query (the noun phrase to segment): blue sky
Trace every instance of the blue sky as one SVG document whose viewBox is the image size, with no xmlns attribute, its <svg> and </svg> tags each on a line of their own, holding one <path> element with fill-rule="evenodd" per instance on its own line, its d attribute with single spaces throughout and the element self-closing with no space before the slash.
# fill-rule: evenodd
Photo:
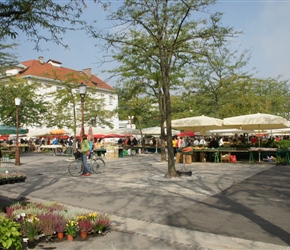
<svg viewBox="0 0 290 250">
<path fill-rule="evenodd" d="M 240 51 L 247 49 L 251 50 L 252 57 L 247 68 L 256 68 L 257 73 L 256 77 L 276 77 L 279 75 L 283 75 L 282 79 L 290 79 L 289 61 L 290 57 L 290 17 L 289 13 L 290 7 L 290 0 L 262 1 L 256 0 L 241 0 L 237 1 L 233 0 L 219 0 L 215 6 L 211 7 L 215 10 L 224 13 L 223 20 L 223 24 L 244 32 L 235 41 L 236 48 L 240 47 Z M 106 63 L 100 66 L 99 60 L 102 59 L 99 48 L 95 46 L 96 40 L 88 37 L 83 31 L 69 32 L 65 37 L 64 42 L 70 46 L 69 51 L 63 48 L 54 44 L 42 44 L 44 51 L 33 51 L 34 45 L 26 40 L 22 35 L 16 42 L 20 44 L 16 52 L 18 56 L 18 61 L 24 61 L 32 59 L 36 59 L 40 56 L 44 56 L 44 60 L 53 59 L 62 62 L 63 67 L 79 70 L 87 68 L 92 68 L 92 72 L 110 85 L 114 86 L 115 82 L 108 79 L 110 75 L 101 71 L 114 68 L 115 64 Z M 86 14 L 90 19 L 96 17 L 101 19 L 105 17 L 101 9 L 89 8 Z M 98 25 L 105 25 L 101 21 Z M 91 6 L 89 0 L 87 5 Z M 116 0 L 115 5 L 119 4 Z"/>
</svg>

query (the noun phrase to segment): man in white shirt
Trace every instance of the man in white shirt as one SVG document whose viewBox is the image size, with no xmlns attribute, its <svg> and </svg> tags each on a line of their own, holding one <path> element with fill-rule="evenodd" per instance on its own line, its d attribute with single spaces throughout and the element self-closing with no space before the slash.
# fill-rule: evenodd
<svg viewBox="0 0 290 250">
<path fill-rule="evenodd" d="M 194 141 L 193 140 L 193 145 L 196 146 L 198 146 L 200 143 L 196 137 Z"/>
<path fill-rule="evenodd" d="M 207 146 L 207 143 L 205 139 L 203 138 L 202 138 L 199 143 L 199 145 Z"/>
</svg>

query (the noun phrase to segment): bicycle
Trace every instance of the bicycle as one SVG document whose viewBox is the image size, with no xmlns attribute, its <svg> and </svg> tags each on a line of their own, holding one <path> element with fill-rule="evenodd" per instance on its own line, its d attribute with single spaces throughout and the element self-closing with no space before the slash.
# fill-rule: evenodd
<svg viewBox="0 0 290 250">
<path fill-rule="evenodd" d="M 75 161 L 74 159 L 68 166 L 68 169 L 69 173 L 73 176 L 81 176 L 83 172 L 84 168 L 82 160 L 82 155 L 78 150 L 75 154 L 74 152 L 75 157 Z M 105 169 L 105 162 L 102 158 L 98 157 L 94 157 L 96 156 L 94 154 L 93 156 L 88 163 L 89 163 L 91 171 L 91 173 L 93 172 L 97 174 L 102 173 Z"/>
</svg>

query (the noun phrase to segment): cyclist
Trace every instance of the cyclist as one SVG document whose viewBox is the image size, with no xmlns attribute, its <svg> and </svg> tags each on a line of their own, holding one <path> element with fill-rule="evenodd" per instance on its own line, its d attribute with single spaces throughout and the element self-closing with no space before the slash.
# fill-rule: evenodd
<svg viewBox="0 0 290 250">
<path fill-rule="evenodd" d="M 84 167 L 84 169 L 82 175 L 85 176 L 90 176 L 90 169 L 87 162 L 87 156 L 89 152 L 90 154 L 90 144 L 88 140 L 87 141 L 87 136 L 85 135 L 82 136 L 82 141 L 80 145 L 81 145 L 81 150 L 80 150 L 82 154 L 82 160 Z"/>
</svg>

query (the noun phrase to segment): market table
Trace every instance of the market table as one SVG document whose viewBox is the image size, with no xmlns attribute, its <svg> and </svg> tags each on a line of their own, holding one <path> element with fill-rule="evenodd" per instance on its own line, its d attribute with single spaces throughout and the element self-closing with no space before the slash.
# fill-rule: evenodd
<svg viewBox="0 0 290 250">
<path fill-rule="evenodd" d="M 235 148 L 201 148 L 197 149 L 193 149 L 192 151 L 188 152 L 178 152 L 181 153 L 183 156 L 188 155 L 194 155 L 194 153 L 199 154 L 199 157 L 194 157 L 196 162 L 197 160 L 198 162 L 197 158 L 199 158 L 199 161 L 204 162 L 205 162 L 204 158 L 206 153 L 212 153 L 213 155 L 214 162 L 217 163 L 222 162 L 223 158 L 223 154 L 228 154 L 229 158 L 233 152 L 247 152 L 247 148 L 246 150 L 239 150 Z"/>
<path fill-rule="evenodd" d="M 97 155 L 97 156 L 101 157 L 103 153 L 104 155 L 106 153 L 106 149 L 104 148 L 98 148 L 93 150 Z"/>
<path fill-rule="evenodd" d="M 2 155 L 2 160 L 1 158 L 2 163 L 4 161 L 9 161 L 11 159 L 15 158 L 15 149 L 14 151 L 7 149 L 1 149 Z"/>
<path fill-rule="evenodd" d="M 62 152 L 63 154 L 66 150 L 68 148 L 62 145 L 42 145 L 41 144 L 40 149 L 50 149 L 54 151 L 54 152 L 55 157 L 58 153 L 60 156 Z M 62 151 L 59 151 L 60 150 Z"/>
<path fill-rule="evenodd" d="M 277 152 L 278 150 L 278 148 L 273 148 L 257 147 L 251 147 L 249 150 L 250 153 L 249 158 L 249 163 L 254 163 L 253 151 L 254 152 L 258 152 L 259 154 L 259 162 L 261 162 L 261 153 L 266 152 Z"/>
<path fill-rule="evenodd" d="M 213 153 L 214 161 L 216 163 L 226 161 L 230 161 L 230 158 L 232 154 L 237 153 L 249 153 L 249 163 L 254 163 L 254 157 L 253 153 L 255 152 L 259 153 L 259 162 L 260 160 L 260 154 L 266 153 L 271 153 L 275 152 L 276 153 L 278 149 L 276 148 L 264 148 L 260 147 L 242 148 L 227 148 L 222 147 L 218 148 L 214 148 L 216 149 L 210 148 L 205 148 L 193 149 L 192 151 L 188 152 L 178 152 L 182 154 L 183 158 L 183 163 L 185 163 L 185 155 L 194 155 L 194 153 L 200 154 Z M 201 162 L 205 161 L 203 159 L 204 155 L 200 155 L 199 159 L 200 163 Z M 286 158 L 289 159 L 289 153 L 286 153 Z M 198 161 L 196 158 L 198 158 L 199 157 L 195 157 L 196 161 Z M 226 155 L 228 157 L 223 157 Z M 288 158 L 287 157 L 288 154 Z"/>
</svg>

